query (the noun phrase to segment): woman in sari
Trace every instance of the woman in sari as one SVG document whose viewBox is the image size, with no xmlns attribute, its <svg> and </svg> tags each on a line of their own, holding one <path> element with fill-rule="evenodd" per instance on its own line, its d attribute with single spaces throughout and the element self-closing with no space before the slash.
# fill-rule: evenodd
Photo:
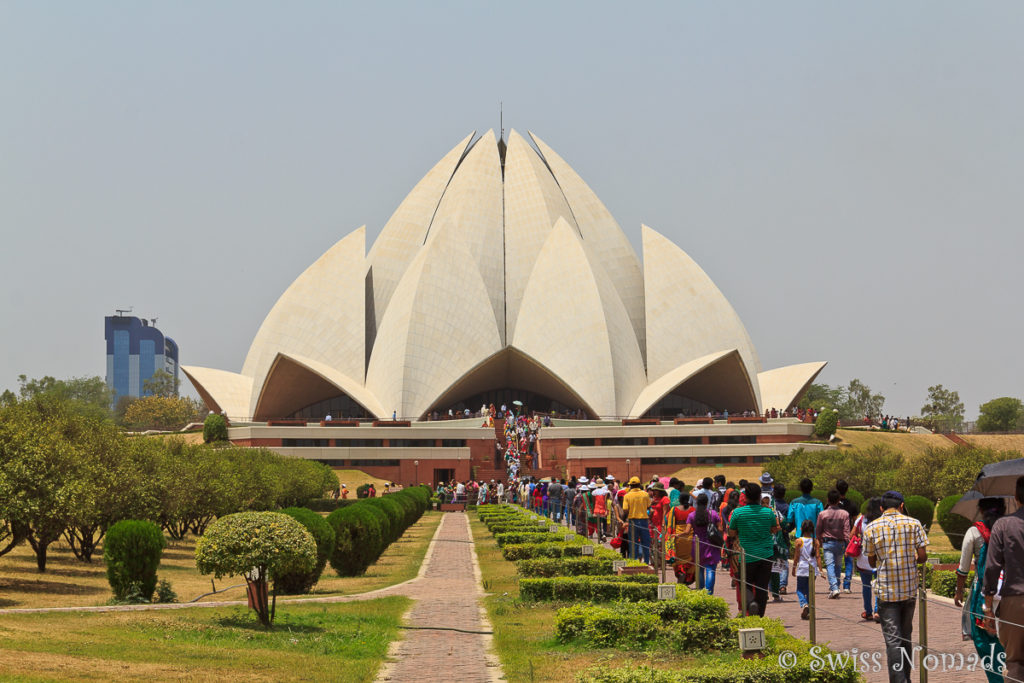
<svg viewBox="0 0 1024 683">
<path fill-rule="evenodd" d="M 998 667 L 999 655 L 1005 651 L 997 636 L 990 633 L 982 627 L 984 598 L 982 591 L 989 539 L 994 522 L 1005 514 L 1006 506 L 1004 498 L 982 498 L 977 505 L 983 517 L 971 527 L 964 536 L 960 564 L 957 570 L 957 586 L 953 602 L 958 606 L 964 605 L 969 621 L 970 637 L 973 641 L 979 656 L 983 658 L 991 657 L 993 669 Z M 974 580 L 967 602 L 964 604 L 964 592 L 972 559 L 976 567 Z M 986 675 L 990 683 L 1003 681 L 1002 673 L 986 669 Z"/>
</svg>

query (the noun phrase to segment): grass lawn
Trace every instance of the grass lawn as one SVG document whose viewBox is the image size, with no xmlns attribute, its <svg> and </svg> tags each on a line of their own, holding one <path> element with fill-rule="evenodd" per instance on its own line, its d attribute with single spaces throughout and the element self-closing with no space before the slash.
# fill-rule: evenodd
<svg viewBox="0 0 1024 683">
<path fill-rule="evenodd" d="M 396 639 L 401 618 L 411 601 L 403 597 L 389 597 L 370 601 L 327 605 L 291 605 L 279 603 L 274 628 L 268 632 L 259 625 L 253 613 L 245 607 L 141 612 L 6 615 L 0 623 L 0 667 L 5 681 L 102 680 L 162 681 L 187 679 L 285 681 L 308 680 L 373 681 L 391 642 Z"/>
<path fill-rule="evenodd" d="M 954 446 L 953 442 L 941 435 L 935 434 L 922 434 L 860 430 L 838 429 L 836 435 L 842 439 L 840 443 L 860 449 L 866 449 L 876 445 L 884 445 L 895 451 L 911 455 L 924 453 L 928 448 L 950 448 Z"/>
<path fill-rule="evenodd" d="M 975 446 L 983 448 L 991 448 L 997 450 L 1007 450 L 1020 451 L 1022 456 L 1024 456 L 1024 434 L 973 434 L 969 435 L 961 435 L 965 440 Z"/>
<path fill-rule="evenodd" d="M 494 630 L 493 642 L 507 679 L 513 681 L 571 681 L 578 673 L 595 665 L 614 666 L 629 664 L 647 664 L 661 668 L 672 668 L 697 665 L 704 660 L 671 652 L 638 652 L 622 653 L 613 649 L 595 649 L 579 645 L 563 645 L 554 638 L 555 614 L 563 604 L 520 602 L 515 564 L 504 560 L 492 536 L 484 525 L 471 514 L 471 526 L 486 596 L 484 603 Z M 725 663 L 740 656 L 736 655 L 707 655 L 706 660 Z"/>
<path fill-rule="evenodd" d="M 38 573 L 31 547 L 26 542 L 0 559 L 0 608 L 104 605 L 112 596 L 106 577 L 101 548 L 90 563 L 84 563 L 74 557 L 67 545 L 62 542 L 50 546 L 46 573 Z M 402 535 L 362 577 L 339 578 L 328 564 L 312 594 L 318 595 L 349 594 L 381 588 L 415 577 L 430 541 L 441 519 L 441 513 L 428 512 Z M 162 558 L 158 577 L 170 581 L 181 602 L 189 601 L 211 590 L 211 576 L 200 575 L 194 566 L 195 538 L 188 537 L 182 541 L 169 541 Z M 245 599 L 244 587 L 240 587 L 208 597 L 204 601 Z M 241 577 L 226 577 L 215 582 L 218 589 L 245 583 Z"/>
</svg>

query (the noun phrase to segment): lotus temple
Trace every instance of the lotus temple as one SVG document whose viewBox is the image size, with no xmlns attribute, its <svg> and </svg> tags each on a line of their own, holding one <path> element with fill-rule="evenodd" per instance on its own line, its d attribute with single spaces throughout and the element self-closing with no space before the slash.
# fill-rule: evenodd
<svg viewBox="0 0 1024 683">
<path fill-rule="evenodd" d="M 785 415 L 826 364 L 822 361 L 764 370 L 742 321 L 711 279 L 684 251 L 650 227 L 642 226 L 642 260 L 608 210 L 577 173 L 539 137 L 511 132 L 507 139 L 470 134 L 443 157 L 406 196 L 367 252 L 365 225 L 342 238 L 294 281 L 265 317 L 239 372 L 184 365 L 183 369 L 210 410 L 228 415 L 232 440 L 404 482 L 505 476 L 497 451 L 501 441 L 501 425 L 485 425 L 475 413 L 492 404 L 555 417 L 541 432 L 529 474 L 565 476 L 616 472 L 668 474 L 687 465 L 754 464 L 779 456 L 809 436 L 812 426 Z"/>
</svg>

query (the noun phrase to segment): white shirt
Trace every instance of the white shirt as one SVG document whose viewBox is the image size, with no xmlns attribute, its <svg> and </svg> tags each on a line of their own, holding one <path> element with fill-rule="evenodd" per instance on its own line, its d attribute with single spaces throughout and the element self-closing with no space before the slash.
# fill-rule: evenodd
<svg viewBox="0 0 1024 683">
<path fill-rule="evenodd" d="M 961 557 L 958 571 L 964 575 L 968 574 L 972 563 L 978 556 L 984 543 L 981 533 L 976 526 L 972 525 L 963 537 Z"/>
</svg>

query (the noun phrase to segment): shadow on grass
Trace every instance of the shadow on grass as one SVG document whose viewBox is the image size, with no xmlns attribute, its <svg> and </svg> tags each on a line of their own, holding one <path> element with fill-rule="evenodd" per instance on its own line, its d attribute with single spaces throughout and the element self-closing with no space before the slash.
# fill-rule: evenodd
<svg viewBox="0 0 1024 683">
<path fill-rule="evenodd" d="M 4 573 L 34 574 L 41 577 L 48 576 L 55 576 L 81 578 L 103 578 L 105 575 L 105 568 L 102 562 L 98 563 L 95 562 L 91 564 L 83 564 L 82 568 L 72 568 L 56 566 L 49 564 L 45 572 L 39 572 L 35 566 L 15 567 L 7 567 L 3 569 Z"/>
<path fill-rule="evenodd" d="M 240 614 L 222 617 L 215 620 L 220 626 L 262 633 L 278 632 L 282 633 L 315 634 L 325 632 L 325 628 L 316 625 L 290 623 L 286 621 L 276 621 L 268 628 L 259 623 L 254 612 L 250 611 L 244 615 Z"/>
<path fill-rule="evenodd" d="M 8 578 L 0 578 L 0 591 L 30 593 L 50 593 L 58 595 L 79 595 L 108 593 L 110 588 L 70 584 L 51 581 L 37 580 L 33 581 Z"/>
</svg>

